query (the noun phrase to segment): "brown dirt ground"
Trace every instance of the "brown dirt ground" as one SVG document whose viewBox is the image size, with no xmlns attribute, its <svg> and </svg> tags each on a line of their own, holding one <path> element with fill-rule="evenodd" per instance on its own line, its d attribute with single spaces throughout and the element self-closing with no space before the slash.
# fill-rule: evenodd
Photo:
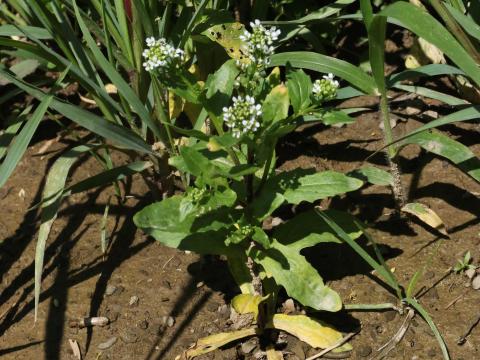
<svg viewBox="0 0 480 360">
<path fill-rule="evenodd" d="M 106 258 L 101 256 L 99 231 L 105 204 L 113 191 L 106 189 L 73 196 L 65 201 L 49 240 L 46 253 L 43 286 L 38 321 L 34 325 L 33 302 L 33 283 L 35 240 L 38 221 L 36 212 L 26 210 L 39 200 L 45 174 L 55 154 L 41 156 L 36 153 L 46 143 L 44 138 L 31 147 L 7 184 L 0 191 L 1 214 L 0 219 L 1 262 L 0 353 L 2 359 L 73 359 L 68 340 L 77 340 L 85 359 L 173 359 L 198 338 L 225 330 L 229 312 L 222 307 L 236 292 L 223 261 L 216 258 L 202 258 L 162 246 L 137 231 L 131 222 L 132 214 L 152 200 L 142 179 L 137 177 L 127 186 L 130 197 L 124 206 L 113 202 L 107 226 L 113 242 Z M 466 286 L 467 277 L 454 274 L 444 277 L 445 272 L 469 249 L 476 263 L 480 260 L 479 184 L 446 161 L 409 146 L 401 152 L 402 179 L 408 190 L 409 199 L 427 204 L 441 216 L 452 238 L 443 242 L 419 285 L 431 289 L 419 300 L 431 314 L 448 345 L 453 360 L 471 360 L 480 358 L 480 326 L 474 329 L 463 346 L 456 344 L 480 312 L 480 292 Z M 390 265 L 404 285 L 427 260 L 439 239 L 438 235 L 415 221 L 403 221 L 392 218 L 393 206 L 389 190 L 380 186 L 366 186 L 361 190 L 321 204 L 350 211 L 369 224 L 374 237 L 381 245 Z M 298 167 L 314 167 L 319 170 L 330 169 L 347 172 L 357 167 L 382 143 L 377 113 L 368 113 L 358 117 L 355 123 L 343 128 L 308 127 L 288 136 L 278 150 L 283 169 Z M 305 254 L 334 289 L 340 293 L 345 303 L 377 303 L 392 300 L 392 296 L 370 273 L 370 269 L 344 245 L 323 245 L 307 250 Z M 394 312 L 356 312 L 347 314 L 317 314 L 344 331 L 350 331 L 361 324 L 362 331 L 350 341 L 354 348 L 350 359 L 372 358 L 375 351 L 394 335 L 404 318 Z M 416 315 L 404 338 L 389 355 L 388 359 L 441 359 L 441 352 L 433 335 L 423 320 Z M 468 145 L 479 156 L 478 129 L 467 123 L 445 128 L 450 135 Z M 113 321 L 110 325 L 89 330 L 70 328 L 68 321 L 90 315 L 105 315 Z M 256 350 L 245 356 L 238 345 L 207 355 L 203 359 L 251 359 Z M 301 359 L 316 352 L 289 336 L 287 350 L 293 352 L 285 359 Z M 101 171 L 91 158 L 74 169 L 72 183 Z M 419 125 L 416 119 L 398 124 L 395 131 L 407 131 Z M 113 337 L 119 338 L 108 350 L 99 350 L 98 345 Z M 372 158 L 371 163 L 384 167 L 385 161 L 381 155 Z M 164 326 L 162 320 L 169 316 L 174 318 L 174 326 Z M 118 291 L 107 297 L 106 288 L 115 285 Z M 66 144 L 55 144 L 48 151 L 61 150 Z M 135 306 L 128 305 L 132 295 L 140 299 Z M 447 305 L 458 298 L 457 302 L 447 309 Z"/>
</svg>

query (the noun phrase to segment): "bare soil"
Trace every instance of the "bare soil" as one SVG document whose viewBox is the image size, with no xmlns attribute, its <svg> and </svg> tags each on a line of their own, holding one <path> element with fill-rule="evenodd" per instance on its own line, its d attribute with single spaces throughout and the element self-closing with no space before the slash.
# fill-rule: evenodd
<svg viewBox="0 0 480 360">
<path fill-rule="evenodd" d="M 54 159 L 68 144 L 55 142 L 44 156 L 37 153 L 47 140 L 55 138 L 56 132 L 48 127 L 28 152 L 7 184 L 0 191 L 0 253 L 1 259 L 0 354 L 3 359 L 74 359 L 68 340 L 78 340 L 84 359 L 173 359 L 200 337 L 228 329 L 229 301 L 237 292 L 224 261 L 214 257 L 201 257 L 164 247 L 136 230 L 131 220 L 134 213 L 153 200 L 143 180 L 137 176 L 124 189 L 129 196 L 124 205 L 113 200 L 108 221 L 108 230 L 112 243 L 107 255 L 103 258 L 100 246 L 100 227 L 105 205 L 114 190 L 108 188 L 73 196 L 66 200 L 55 223 L 47 246 L 38 321 L 34 323 L 33 277 L 36 233 L 39 223 L 37 213 L 28 209 L 40 199 L 45 174 Z M 480 185 L 446 161 L 426 153 L 413 145 L 401 151 L 402 178 L 410 200 L 427 204 L 443 218 L 452 239 L 441 240 L 441 235 L 415 221 L 395 218 L 390 189 L 380 186 L 366 186 L 360 190 L 321 204 L 326 207 L 348 210 L 366 222 L 395 274 L 406 285 L 416 271 L 423 266 L 440 241 L 439 250 L 433 257 L 418 287 L 425 290 L 419 300 L 430 313 L 447 343 L 453 360 L 471 360 L 480 358 L 480 327 L 475 327 L 462 346 L 456 343 L 480 314 L 480 292 L 468 287 L 467 276 L 445 273 L 469 249 L 477 265 L 480 258 Z M 377 112 L 360 115 L 355 123 L 342 128 L 329 128 L 319 125 L 304 128 L 285 138 L 278 150 L 282 169 L 301 167 L 321 170 L 330 169 L 347 172 L 365 164 L 363 160 L 382 145 Z M 396 300 L 372 273 L 368 266 L 345 245 L 328 244 L 309 249 L 304 253 L 334 290 L 340 293 L 345 304 L 378 303 Z M 350 341 L 354 349 L 350 359 L 371 359 L 379 347 L 391 339 L 404 320 L 402 315 L 389 312 L 359 312 L 315 315 L 347 333 L 361 326 L 361 332 Z M 426 323 L 416 315 L 404 338 L 386 358 L 391 359 L 442 359 L 439 346 Z M 471 147 L 475 154 L 480 155 L 478 129 L 469 124 L 458 124 L 444 128 L 452 137 Z M 239 343 L 207 355 L 203 359 L 253 359 L 260 346 L 244 354 Z M 302 359 L 319 352 L 288 336 L 284 348 L 291 353 L 286 359 Z M 86 316 L 107 316 L 112 322 L 108 326 L 83 329 L 70 327 L 70 322 Z M 72 183 L 90 176 L 102 169 L 90 158 L 74 168 Z M 409 131 L 420 124 L 414 117 L 398 123 L 395 132 Z M 369 159 L 372 164 L 387 168 L 382 154 Z M 108 349 L 100 350 L 100 346 L 113 338 L 117 339 Z M 375 99 L 363 98 L 363 104 L 375 103 Z M 422 111 L 436 104 L 423 103 Z M 118 165 L 123 161 L 120 155 L 116 160 Z"/>
</svg>

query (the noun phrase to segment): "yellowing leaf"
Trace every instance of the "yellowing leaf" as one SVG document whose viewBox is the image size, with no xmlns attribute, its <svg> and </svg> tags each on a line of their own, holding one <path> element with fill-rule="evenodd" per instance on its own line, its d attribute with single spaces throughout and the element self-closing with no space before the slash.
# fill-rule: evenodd
<svg viewBox="0 0 480 360">
<path fill-rule="evenodd" d="M 404 206 L 401 210 L 407 213 L 409 213 L 415 216 L 423 222 L 428 225 L 434 228 L 447 237 L 448 235 L 445 225 L 440 217 L 432 210 L 425 205 L 418 203 L 409 203 Z"/>
<path fill-rule="evenodd" d="M 240 36 L 244 33 L 245 29 L 244 25 L 240 23 L 236 22 L 234 23 L 227 23 L 213 26 L 204 32 L 205 35 L 225 48 L 226 51 L 231 58 L 238 60 L 243 63 L 249 63 L 250 60 L 247 55 L 246 48 L 244 42 L 240 40 Z"/>
<path fill-rule="evenodd" d="M 184 104 L 184 100 L 180 97 L 176 95 L 171 91 L 168 92 L 169 100 L 169 104 L 168 102 L 169 108 L 169 115 L 170 119 L 177 118 L 183 110 Z"/>
<path fill-rule="evenodd" d="M 315 348 L 327 348 L 336 344 L 343 339 L 342 334 L 338 331 L 327 325 L 303 315 L 295 315 L 275 314 L 271 322 L 266 327 L 282 330 L 291 334 Z M 348 351 L 352 349 L 351 345 L 347 343 L 336 349 L 336 352 Z"/>
<path fill-rule="evenodd" d="M 189 359 L 193 359 L 194 357 L 202 355 L 215 350 L 231 342 L 236 341 L 249 336 L 256 335 L 259 331 L 255 328 L 247 328 L 231 332 L 216 334 L 199 339 L 196 343 L 194 347 L 188 350 L 184 354 L 184 358 Z"/>
<path fill-rule="evenodd" d="M 258 307 L 261 302 L 265 299 L 258 295 L 246 294 L 239 294 L 232 299 L 232 306 L 237 313 L 242 314 L 253 313 L 256 319 L 258 312 Z"/>
</svg>

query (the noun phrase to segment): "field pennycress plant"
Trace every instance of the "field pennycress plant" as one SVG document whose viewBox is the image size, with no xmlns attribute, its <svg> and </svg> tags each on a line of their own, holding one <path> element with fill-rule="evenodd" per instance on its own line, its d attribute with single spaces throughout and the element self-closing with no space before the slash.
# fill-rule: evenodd
<svg viewBox="0 0 480 360">
<path fill-rule="evenodd" d="M 225 255 L 232 274 L 242 293 L 237 301 L 257 304 L 248 311 L 256 315 L 249 321 L 258 331 L 275 326 L 276 297 L 280 286 L 291 296 L 304 305 L 317 310 L 338 311 L 343 307 L 339 295 L 325 284 L 318 273 L 300 253 L 303 248 L 313 246 L 321 242 L 340 242 L 326 223 L 319 220 L 313 209 L 299 214 L 286 222 L 270 230 L 264 229 L 263 222 L 283 205 L 295 205 L 303 202 L 314 203 L 318 200 L 356 190 L 363 185 L 362 181 L 334 171 L 296 170 L 278 173 L 275 166 L 275 146 L 280 138 L 293 131 L 315 113 L 319 119 L 330 111 L 324 107 L 326 102 L 335 98 L 339 84 L 330 73 L 313 83 L 305 72 L 286 66 L 286 83 L 282 82 L 279 67 L 266 73 L 279 31 L 273 28 L 268 30 L 257 21 L 250 24 L 253 31 L 245 31 L 242 38 L 246 43 L 242 50 L 247 54 L 247 61 L 229 60 L 207 79 L 207 92 L 199 96 L 205 108 L 212 109 L 209 115 L 215 129 L 215 134 L 186 130 L 195 140 L 179 147 L 178 155 L 170 158 L 170 165 L 176 168 L 186 180 L 186 192 L 148 206 L 135 215 L 134 220 L 137 226 L 165 245 L 202 254 Z M 148 66 L 154 76 L 162 75 L 155 70 L 169 64 L 168 56 L 175 60 L 176 50 L 168 48 L 164 41 L 148 39 L 150 44 L 160 44 L 165 50 L 145 51 Z M 356 238 L 362 234 L 349 214 L 328 210 L 331 216 L 344 226 L 351 237 Z M 321 345 L 326 347 L 341 339 L 341 334 L 329 328 L 331 343 Z M 325 327 L 305 316 L 299 320 L 301 324 L 313 322 L 312 326 Z M 298 319 L 293 316 L 286 320 L 293 328 Z M 212 88 L 216 88 L 214 104 L 208 93 Z M 196 354 L 204 350 L 197 348 L 190 355 Z"/>
</svg>

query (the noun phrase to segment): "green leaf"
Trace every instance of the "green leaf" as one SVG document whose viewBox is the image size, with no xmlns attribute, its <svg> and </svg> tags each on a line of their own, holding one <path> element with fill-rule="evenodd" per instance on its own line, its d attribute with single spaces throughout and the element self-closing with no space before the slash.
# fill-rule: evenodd
<svg viewBox="0 0 480 360">
<path fill-rule="evenodd" d="M 388 172 L 379 168 L 371 166 L 365 166 L 348 173 L 348 176 L 353 177 L 372 184 L 379 185 L 383 185 L 385 186 L 393 184 L 393 179 L 392 175 Z"/>
<path fill-rule="evenodd" d="M 266 250 L 252 249 L 251 254 L 254 261 L 261 265 L 267 274 L 267 276 L 272 276 L 278 284 L 284 287 L 288 295 L 296 299 L 304 305 L 317 310 L 334 311 L 338 311 L 342 308 L 342 303 L 338 294 L 327 286 L 326 286 L 318 273 L 297 250 L 273 240 L 271 244 L 271 248 Z"/>
<path fill-rule="evenodd" d="M 315 122 L 320 121 L 326 125 L 340 125 L 349 124 L 355 122 L 355 119 L 349 116 L 346 112 L 347 109 L 341 110 L 334 109 L 326 111 L 315 113 L 308 115 L 303 116 L 302 121 L 305 122 Z"/>
<path fill-rule="evenodd" d="M 418 86 L 414 86 L 398 84 L 395 84 L 391 87 L 395 88 L 420 95 L 429 98 L 439 100 L 451 106 L 467 105 L 470 103 L 467 101 L 454 96 L 450 95 L 437 91 L 424 87 Z"/>
<path fill-rule="evenodd" d="M 388 86 L 392 86 L 393 84 L 398 83 L 405 80 L 416 79 L 422 77 L 427 77 L 443 75 L 465 75 L 465 73 L 457 68 L 453 66 L 445 64 L 429 64 L 414 69 L 410 69 L 391 75 L 387 78 L 387 82 Z"/>
<path fill-rule="evenodd" d="M 80 13 L 77 5 L 75 1 L 72 2 L 75 10 L 75 15 L 82 31 L 84 37 L 95 59 L 101 68 L 117 88 L 119 92 L 132 107 L 139 116 L 143 123 L 147 125 L 150 128 L 157 138 L 162 139 L 162 135 L 157 123 L 153 122 L 148 111 L 144 105 L 128 83 L 124 80 L 122 76 L 109 61 L 105 57 L 91 35 Z"/>
<path fill-rule="evenodd" d="M 209 75 L 206 82 L 205 87 L 207 89 L 206 98 L 204 105 L 208 112 L 217 117 L 221 116 L 223 107 L 230 105 L 234 82 L 240 71 L 236 65 L 234 60 L 229 60 L 222 65 L 213 75 Z"/>
<path fill-rule="evenodd" d="M 45 248 L 50 232 L 52 225 L 56 218 L 62 199 L 62 194 L 70 168 L 78 158 L 80 154 L 90 150 L 93 146 L 85 146 L 81 145 L 68 151 L 57 159 L 51 168 L 47 176 L 42 196 L 41 219 L 41 224 L 39 230 L 35 253 L 35 288 L 34 292 L 35 300 L 35 321 L 37 320 L 39 303 L 41 288 L 41 282 L 44 258 Z"/>
<path fill-rule="evenodd" d="M 10 71 L 14 73 L 18 78 L 22 79 L 31 74 L 38 68 L 39 64 L 38 60 L 32 59 L 28 59 L 19 62 L 10 67 Z M 11 82 L 6 79 L 2 78 L 1 74 L 0 77 L 0 86 L 8 85 Z"/>
<path fill-rule="evenodd" d="M 294 204 L 298 204 L 303 201 L 312 202 L 317 200 L 342 194 L 346 192 L 357 190 L 363 185 L 362 181 L 334 171 L 326 171 L 303 176 L 296 179 L 286 179 L 285 191 L 283 194 L 287 202 Z"/>
<path fill-rule="evenodd" d="M 377 92 L 375 81 L 361 69 L 345 61 L 316 53 L 299 51 L 300 52 L 286 52 L 272 55 L 270 67 L 286 65 L 288 62 L 293 66 L 323 73 L 331 73 L 347 81 L 352 85 L 367 94 L 375 95 Z"/>
<path fill-rule="evenodd" d="M 52 37 L 48 31 L 44 28 L 31 26 L 21 26 L 17 27 L 13 25 L 8 24 L 0 26 L 0 36 L 4 36 L 8 37 L 15 36 L 24 37 L 24 31 L 34 35 L 36 38 L 44 40 L 51 39 Z"/>
<path fill-rule="evenodd" d="M 454 140 L 439 132 L 435 131 L 436 132 L 422 132 L 412 136 L 402 142 L 404 144 L 415 144 L 419 145 L 426 150 L 437 155 L 447 158 L 460 168 L 463 171 L 470 175 L 471 177 L 480 182 L 480 161 L 469 148 L 459 142 Z"/>
<path fill-rule="evenodd" d="M 0 167 L 0 189 L 5 184 L 25 152 L 40 122 L 43 118 L 54 97 L 46 94 L 44 98 L 20 132 L 15 138 L 15 140 L 9 148 L 6 156 Z"/>
<path fill-rule="evenodd" d="M 301 213 L 284 223 L 274 228 L 272 237 L 279 241 L 280 243 L 298 251 L 298 252 L 305 248 L 314 246 L 320 243 L 332 242 L 341 243 L 341 239 L 322 218 L 321 220 L 313 209 Z M 332 210 L 327 210 L 326 213 L 333 218 L 339 225 L 352 239 L 356 239 L 362 234 L 362 230 L 356 225 L 354 217 L 348 213 Z"/>
<path fill-rule="evenodd" d="M 15 137 L 19 129 L 20 129 L 27 119 L 27 115 L 31 112 L 32 106 L 30 105 L 23 110 L 16 118 L 15 120 L 10 122 L 6 124 L 7 128 L 0 134 L 0 160 L 3 159 L 8 147 L 11 142 Z"/>
<path fill-rule="evenodd" d="M 215 254 L 234 255 L 239 249 L 235 245 L 226 246 L 224 241 L 229 232 L 228 228 L 234 223 L 235 219 L 232 215 L 229 207 L 221 206 L 201 215 L 194 212 L 186 215 L 183 221 L 178 221 L 181 217 L 181 204 L 184 197 L 176 195 L 159 202 L 155 203 L 146 207 L 137 213 L 133 219 L 135 224 L 146 233 L 152 236 L 163 244 L 167 246 L 183 250 L 189 250 L 201 254 Z"/>
<path fill-rule="evenodd" d="M 78 106 L 73 105 L 53 97 L 50 103 L 50 107 L 73 121 L 89 130 L 126 148 L 138 151 L 142 153 L 152 153 L 151 147 L 146 142 L 133 132 L 123 127 L 110 122 Z M 21 89 L 41 101 L 49 96 L 36 87 L 16 78 L 9 72 L 0 67 L 0 73 Z"/>
<path fill-rule="evenodd" d="M 289 93 L 287 87 L 281 84 L 274 87 L 266 97 L 262 105 L 262 119 L 264 123 L 268 123 L 275 122 L 287 118 L 288 114 L 289 104 Z"/>
<path fill-rule="evenodd" d="M 293 71 L 287 71 L 287 81 L 288 95 L 290 98 L 293 109 L 295 114 L 297 114 L 308 107 L 311 103 L 310 98 L 312 91 L 312 82 L 309 76 L 302 70 L 297 70 Z"/>
<path fill-rule="evenodd" d="M 451 33 L 438 21 L 424 10 L 414 5 L 407 2 L 400 1 L 392 4 L 383 9 L 380 13 L 376 15 L 372 21 L 372 28 L 375 22 L 386 22 L 387 17 L 393 18 L 399 20 L 404 27 L 439 48 L 446 55 L 478 85 L 480 85 L 480 73 L 476 63 L 468 53 L 457 41 Z"/>
</svg>

